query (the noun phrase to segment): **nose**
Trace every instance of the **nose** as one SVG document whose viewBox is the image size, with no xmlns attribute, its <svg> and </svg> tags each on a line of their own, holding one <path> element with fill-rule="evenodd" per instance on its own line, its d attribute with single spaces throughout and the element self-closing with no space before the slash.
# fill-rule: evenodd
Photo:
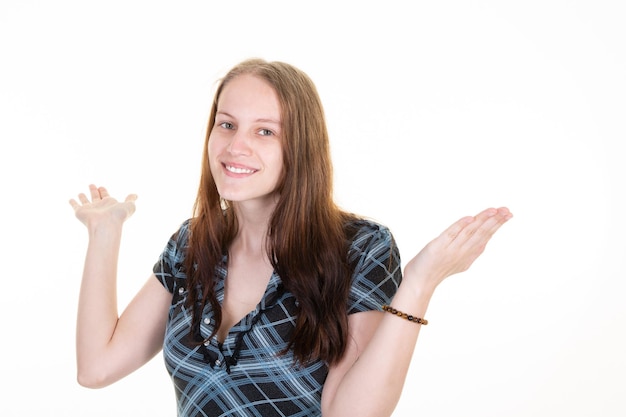
<svg viewBox="0 0 626 417">
<path fill-rule="evenodd" d="M 249 143 L 249 139 L 245 133 L 240 130 L 236 130 L 231 137 L 230 142 L 227 148 L 228 152 L 233 155 L 249 155 L 251 152 L 250 144 Z"/>
</svg>

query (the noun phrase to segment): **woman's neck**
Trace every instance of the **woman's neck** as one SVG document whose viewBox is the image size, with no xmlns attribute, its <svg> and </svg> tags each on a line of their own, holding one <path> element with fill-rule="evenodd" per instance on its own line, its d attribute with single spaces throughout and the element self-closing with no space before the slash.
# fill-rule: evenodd
<svg viewBox="0 0 626 417">
<path fill-rule="evenodd" d="M 238 229 L 237 234 L 230 247 L 230 252 L 246 256 L 260 256 L 267 257 L 266 239 L 268 233 L 269 223 L 276 204 L 268 205 L 252 204 L 250 201 L 245 203 L 234 203 L 234 210 L 237 217 Z"/>
</svg>

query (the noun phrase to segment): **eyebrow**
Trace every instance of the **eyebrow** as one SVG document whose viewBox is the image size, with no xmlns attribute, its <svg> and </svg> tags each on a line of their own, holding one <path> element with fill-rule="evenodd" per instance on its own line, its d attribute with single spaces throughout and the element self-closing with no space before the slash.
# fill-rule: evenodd
<svg viewBox="0 0 626 417">
<path fill-rule="evenodd" d="M 254 121 L 254 122 L 259 123 L 268 123 L 275 124 L 279 126 L 283 126 L 282 125 L 281 121 L 273 119 L 265 118 L 259 118 Z M 229 118 L 236 119 L 235 117 L 227 112 L 223 111 L 218 111 L 217 110 L 216 115 L 221 115 L 225 116 Z"/>
</svg>

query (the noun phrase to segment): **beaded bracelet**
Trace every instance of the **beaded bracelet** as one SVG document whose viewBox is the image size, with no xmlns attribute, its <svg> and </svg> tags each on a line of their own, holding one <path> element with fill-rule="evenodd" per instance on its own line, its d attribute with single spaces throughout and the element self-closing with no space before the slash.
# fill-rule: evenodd
<svg viewBox="0 0 626 417">
<path fill-rule="evenodd" d="M 387 305 L 383 305 L 382 310 L 398 316 L 408 320 L 417 324 L 427 325 L 428 324 L 428 320 L 410 315 L 407 314 L 397 310 L 396 309 L 392 307 Z"/>
</svg>

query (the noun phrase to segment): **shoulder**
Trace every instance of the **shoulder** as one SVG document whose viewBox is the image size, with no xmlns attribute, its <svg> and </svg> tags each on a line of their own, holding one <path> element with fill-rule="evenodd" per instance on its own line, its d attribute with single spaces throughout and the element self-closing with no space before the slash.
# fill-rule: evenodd
<svg viewBox="0 0 626 417">
<path fill-rule="evenodd" d="M 182 222 L 178 230 L 173 234 L 172 238 L 182 242 L 182 241 L 186 242 L 188 241 L 189 233 L 191 226 L 192 219 L 190 218 Z"/>
<path fill-rule="evenodd" d="M 348 238 L 350 242 L 349 253 L 368 251 L 382 251 L 386 252 L 395 247 L 395 241 L 392 233 L 388 227 L 382 224 L 372 220 L 363 218 L 356 218 L 346 222 L 346 229 Z"/>
<path fill-rule="evenodd" d="M 178 229 L 170 236 L 166 249 L 174 253 L 178 252 L 187 247 L 188 243 L 192 219 L 187 219 L 181 223 Z"/>
<path fill-rule="evenodd" d="M 189 234 L 191 219 L 186 219 L 170 237 L 158 260 L 154 266 L 153 271 L 157 276 L 166 275 L 176 276 L 184 272 L 183 269 L 184 262 L 188 246 Z"/>
<path fill-rule="evenodd" d="M 389 303 L 401 283 L 402 278 L 400 254 L 391 232 L 388 227 L 374 221 L 365 219 L 356 219 L 346 226 L 353 232 L 348 253 L 348 261 L 352 268 L 352 284 L 349 297 L 348 310 L 349 314 L 359 312 L 379 309 L 381 305 Z"/>
</svg>

